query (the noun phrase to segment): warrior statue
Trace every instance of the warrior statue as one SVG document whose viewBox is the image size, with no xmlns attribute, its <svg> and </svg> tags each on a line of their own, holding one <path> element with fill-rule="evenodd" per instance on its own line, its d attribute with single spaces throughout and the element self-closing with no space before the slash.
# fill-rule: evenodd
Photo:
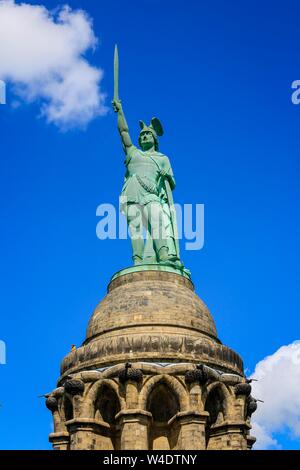
<svg viewBox="0 0 300 470">
<path fill-rule="evenodd" d="M 170 162 L 167 156 L 159 152 L 159 146 L 158 137 L 163 135 L 163 129 L 160 121 L 153 117 L 149 126 L 140 120 L 139 148 L 133 145 L 118 92 L 118 52 L 116 46 L 114 61 L 114 98 L 112 102 L 113 108 L 118 116 L 118 128 L 126 157 L 125 161 L 126 169 L 125 179 L 121 195 L 121 210 L 126 216 L 132 243 L 133 261 L 135 265 L 146 264 L 162 264 L 184 269 L 180 259 L 175 209 L 172 194 L 175 187 L 175 181 Z M 147 233 L 145 242 L 143 232 Z"/>
</svg>

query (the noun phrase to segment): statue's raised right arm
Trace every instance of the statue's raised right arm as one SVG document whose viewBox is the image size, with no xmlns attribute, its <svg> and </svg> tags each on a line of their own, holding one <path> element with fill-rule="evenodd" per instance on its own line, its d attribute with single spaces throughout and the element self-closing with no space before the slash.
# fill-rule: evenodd
<svg viewBox="0 0 300 470">
<path fill-rule="evenodd" d="M 127 150 L 133 145 L 129 134 L 129 130 L 125 116 L 123 110 L 122 105 L 120 100 L 113 100 L 112 103 L 113 108 L 116 113 L 118 113 L 118 129 L 120 134 L 121 140 L 125 153 L 127 153 Z"/>
</svg>

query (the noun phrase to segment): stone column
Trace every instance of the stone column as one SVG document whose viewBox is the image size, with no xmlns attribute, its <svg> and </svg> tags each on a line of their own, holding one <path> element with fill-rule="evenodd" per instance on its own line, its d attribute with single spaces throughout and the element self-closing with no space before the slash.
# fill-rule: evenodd
<svg viewBox="0 0 300 470">
<path fill-rule="evenodd" d="M 135 381 L 131 380 L 127 380 L 125 383 L 126 397 L 126 407 L 129 409 L 136 409 L 138 406 L 138 383 Z"/>
<path fill-rule="evenodd" d="M 138 388 L 141 383 L 143 378 L 143 374 L 141 370 L 133 368 L 131 363 L 127 362 L 122 370 L 118 373 L 119 382 L 125 386 L 126 406 L 127 409 L 136 409 L 138 406 Z"/>
<path fill-rule="evenodd" d="M 248 450 L 247 439 L 247 433 L 251 427 L 244 422 L 232 422 L 226 421 L 218 425 L 213 425 L 210 429 L 210 436 L 208 445 L 207 450 Z"/>
<path fill-rule="evenodd" d="M 47 408 L 52 412 L 54 427 L 54 432 L 49 435 L 49 440 L 52 444 L 54 450 L 68 450 L 70 441 L 69 434 L 66 429 L 65 424 L 62 420 L 60 414 L 58 410 L 58 400 L 53 394 L 47 397 L 46 404 Z"/>
<path fill-rule="evenodd" d="M 168 423 L 169 427 L 178 426 L 180 427 L 178 443 L 177 448 L 181 450 L 205 450 L 206 448 L 205 427 L 207 418 L 209 415 L 209 413 L 205 411 L 201 413 L 191 410 L 190 411 L 180 412 L 175 415 Z"/>
<path fill-rule="evenodd" d="M 149 450 L 149 426 L 152 419 L 152 413 L 139 409 L 127 409 L 119 412 L 116 416 L 116 420 L 118 420 L 121 430 L 121 450 Z"/>
<path fill-rule="evenodd" d="M 68 421 L 66 424 L 70 437 L 70 450 L 114 450 L 110 426 L 109 424 L 99 420 L 87 418 L 79 418 Z"/>
<path fill-rule="evenodd" d="M 55 433 L 51 433 L 49 436 L 49 440 L 52 444 L 53 448 L 53 450 L 68 450 L 69 448 L 70 441 L 70 437 L 68 432 L 59 432 Z"/>
</svg>

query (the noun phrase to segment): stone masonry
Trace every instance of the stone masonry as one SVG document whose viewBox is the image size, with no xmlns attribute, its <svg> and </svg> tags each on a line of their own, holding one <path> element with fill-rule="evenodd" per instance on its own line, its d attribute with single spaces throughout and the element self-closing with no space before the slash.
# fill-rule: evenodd
<svg viewBox="0 0 300 470">
<path fill-rule="evenodd" d="M 219 341 L 213 319 L 207 307 L 195 293 L 192 282 L 179 274 L 161 271 L 144 271 L 124 274 L 111 281 L 108 287 L 108 293 L 95 309 L 88 325 L 86 339 L 81 347 L 70 353 L 63 360 L 57 388 L 47 395 L 46 405 L 52 413 L 54 422 L 54 432 L 49 436 L 54 449 L 65 450 L 91 449 L 104 450 L 178 450 L 251 449 L 255 439 L 250 434 L 250 418 L 256 407 L 256 400 L 251 397 L 251 387 L 244 375 L 242 361 L 239 355 Z"/>
</svg>

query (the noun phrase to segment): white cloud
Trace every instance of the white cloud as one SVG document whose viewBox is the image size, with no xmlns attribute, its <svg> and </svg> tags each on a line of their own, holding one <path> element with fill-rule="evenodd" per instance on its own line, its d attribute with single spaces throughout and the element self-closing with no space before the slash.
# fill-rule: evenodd
<svg viewBox="0 0 300 470">
<path fill-rule="evenodd" d="M 300 439 L 300 341 L 296 341 L 286 346 L 282 346 L 272 355 L 268 356 L 257 364 L 252 377 L 258 379 L 258 382 L 252 382 L 252 395 L 264 401 L 264 403 L 258 403 L 258 408 L 252 418 L 253 429 L 252 434 L 257 438 L 256 449 L 281 448 L 274 436 L 275 433 L 284 434 L 287 438 Z"/>
<path fill-rule="evenodd" d="M 97 43 L 97 39 L 94 35 L 92 21 L 82 9 L 74 11 L 68 6 L 59 7 L 53 12 L 48 11 L 43 5 L 18 4 L 13 0 L 0 0 L 0 78 L 14 84 L 15 93 L 27 102 L 39 101 L 41 108 L 41 113 L 46 119 L 62 128 L 68 128 L 76 126 L 84 126 L 96 116 L 105 114 L 107 110 L 104 104 L 104 96 L 101 92 L 99 86 L 102 76 L 102 69 L 91 66 L 84 56 L 87 51 L 94 49 Z"/>
<path fill-rule="evenodd" d="M 272 437 L 271 432 L 268 430 L 262 425 L 255 421 L 255 417 L 253 420 L 252 418 L 252 428 L 251 435 L 255 436 L 256 440 L 255 444 L 254 449 L 280 449 L 281 447 L 276 439 Z"/>
</svg>

